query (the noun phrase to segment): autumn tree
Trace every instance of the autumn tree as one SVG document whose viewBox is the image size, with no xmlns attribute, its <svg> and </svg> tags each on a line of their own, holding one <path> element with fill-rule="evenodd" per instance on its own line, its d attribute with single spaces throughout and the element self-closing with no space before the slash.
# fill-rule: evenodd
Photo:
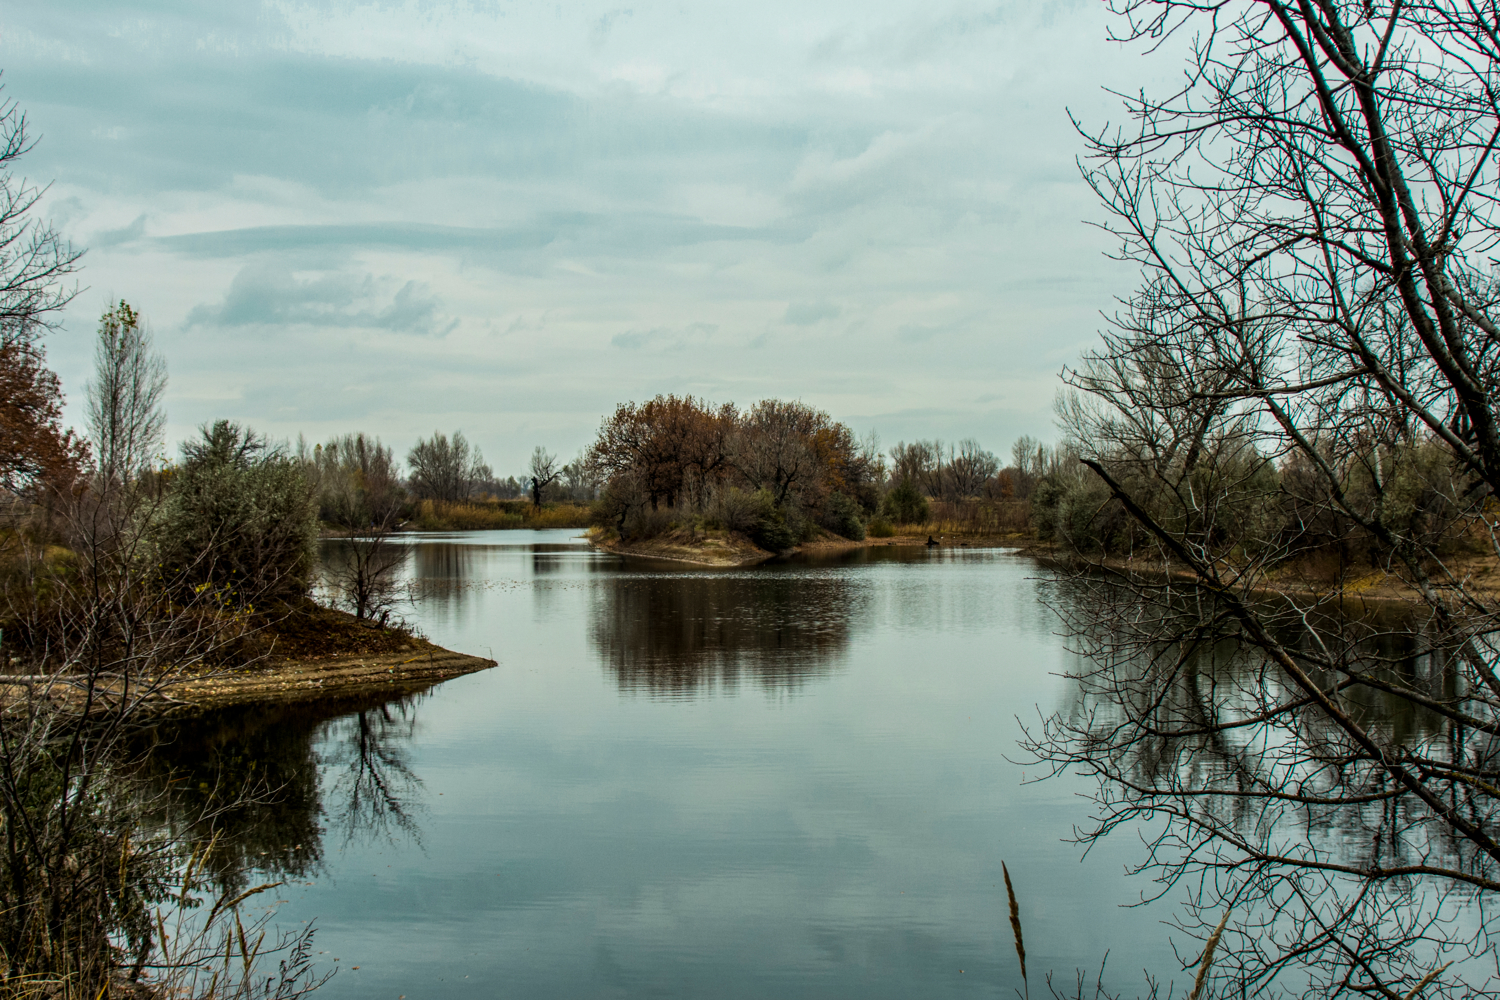
<svg viewBox="0 0 1500 1000">
<path fill-rule="evenodd" d="M 57 376 L 46 367 L 40 345 L 19 339 L 0 344 L 0 488 L 15 499 L 35 499 L 44 488 L 65 486 L 76 478 L 87 457 L 86 445 L 61 426 L 62 394 Z"/>
<path fill-rule="evenodd" d="M 14 100 L 0 100 L 0 487 L 12 497 L 34 498 L 41 486 L 67 483 L 76 475 L 84 454 L 81 443 L 60 426 L 62 395 L 57 377 L 47 368 L 40 338 L 59 311 L 75 296 L 62 282 L 75 271 L 82 252 L 75 250 L 34 212 L 43 191 L 15 177 L 14 166 L 33 146 L 26 117 Z"/>
<path fill-rule="evenodd" d="M 737 413 L 732 404 L 717 407 L 696 398 L 662 394 L 643 404 L 622 403 L 611 417 L 606 419 L 584 460 L 606 479 L 617 479 L 628 472 L 652 508 L 675 506 L 680 498 L 701 501 L 704 488 L 722 477 L 727 468 L 729 439 L 736 426 Z"/>
</svg>

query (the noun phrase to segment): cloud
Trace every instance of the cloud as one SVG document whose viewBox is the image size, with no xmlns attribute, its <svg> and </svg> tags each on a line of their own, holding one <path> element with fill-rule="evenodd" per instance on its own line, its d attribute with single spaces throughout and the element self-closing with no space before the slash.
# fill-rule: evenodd
<svg viewBox="0 0 1500 1000">
<path fill-rule="evenodd" d="M 713 324 L 699 322 L 676 328 L 659 327 L 643 330 L 631 330 L 618 333 L 611 338 L 610 345 L 629 351 L 647 350 L 656 352 L 681 351 L 707 340 L 719 329 Z"/>
<path fill-rule="evenodd" d="M 804 326 L 811 325 L 823 320 L 839 317 L 841 308 L 826 300 L 802 301 L 789 303 L 782 321 L 793 325 Z"/>
<path fill-rule="evenodd" d="M 445 329 L 440 320 L 438 302 L 419 281 L 406 281 L 387 299 L 382 290 L 393 282 L 376 279 L 373 275 L 336 272 L 317 274 L 302 278 L 281 264 L 260 264 L 244 267 L 234 278 L 220 304 L 195 306 L 187 317 L 186 326 L 241 327 L 259 325 L 305 325 L 342 328 L 357 327 L 426 334 L 445 332 L 453 326 L 451 321 Z"/>
<path fill-rule="evenodd" d="M 999 451 L 1015 433 L 1047 434 L 1056 371 L 1095 335 L 1098 311 L 1137 279 L 1100 256 L 1107 243 L 1077 220 L 1100 215 L 1072 164 L 1079 145 L 1063 106 L 1102 121 L 1101 86 L 1148 84 L 1146 63 L 1106 41 L 1099 4 L 983 0 L 934 6 L 921 0 L 727 7 L 646 7 L 627 0 L 585 0 L 573 5 L 282 2 L 245 5 L 84 0 L 84 5 L 26 4 L 7 12 L 5 82 L 42 139 L 23 164 L 27 176 L 51 182 L 47 217 L 88 253 L 81 295 L 48 350 L 70 390 L 88 378 L 93 329 L 105 296 L 139 301 L 170 354 L 174 419 L 185 426 L 227 414 L 284 435 L 362 429 L 398 438 L 413 427 L 462 426 L 498 461 L 510 450 L 519 464 L 537 443 L 570 454 L 619 400 L 674 390 L 729 400 L 800 396 L 841 416 L 876 415 L 886 437 L 979 435 Z M 285 348 L 299 353 L 295 372 L 275 358 Z M 1003 389 L 1012 402 L 974 402 Z"/>
<path fill-rule="evenodd" d="M 100 248 L 107 248 L 139 240 L 145 233 L 146 214 L 140 214 L 132 223 L 125 227 L 116 229 L 106 230 L 96 235 L 91 242 L 93 246 Z"/>
</svg>

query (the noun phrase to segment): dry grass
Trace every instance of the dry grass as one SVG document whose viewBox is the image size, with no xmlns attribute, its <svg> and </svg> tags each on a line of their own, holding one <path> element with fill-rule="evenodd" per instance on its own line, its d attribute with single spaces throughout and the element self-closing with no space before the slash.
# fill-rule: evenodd
<svg viewBox="0 0 1500 1000">
<path fill-rule="evenodd" d="M 975 501 L 929 501 L 929 520 L 919 524 L 900 524 L 895 526 L 897 534 L 914 536 L 939 535 L 978 537 L 997 537 L 1030 534 L 1030 503 L 1023 500 Z"/>
<path fill-rule="evenodd" d="M 589 507 L 585 504 L 567 502 L 547 503 L 539 510 L 528 501 L 493 500 L 453 504 L 427 500 L 420 503 L 410 526 L 417 530 L 438 531 L 517 529 L 582 528 L 588 525 Z"/>
</svg>

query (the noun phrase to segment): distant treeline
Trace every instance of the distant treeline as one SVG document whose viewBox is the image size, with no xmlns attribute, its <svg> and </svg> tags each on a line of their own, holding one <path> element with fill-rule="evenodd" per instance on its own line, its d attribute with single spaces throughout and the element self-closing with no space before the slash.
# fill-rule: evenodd
<svg viewBox="0 0 1500 1000">
<path fill-rule="evenodd" d="M 388 529 L 402 523 L 436 530 L 536 526 L 582 526 L 578 515 L 563 516 L 560 524 L 535 525 L 545 505 L 561 502 L 583 504 L 597 497 L 597 486 L 579 462 L 563 464 L 540 446 L 534 450 L 528 471 L 522 476 L 497 480 L 478 447 L 457 430 L 451 437 L 441 432 L 420 440 L 408 451 L 404 472 L 392 449 L 373 436 L 359 433 L 338 436 L 314 446 L 300 438 L 294 452 L 317 499 L 320 520 L 330 528 L 357 531 L 375 527 Z M 556 514 L 544 521 L 559 521 Z"/>
<path fill-rule="evenodd" d="M 595 526 L 630 541 L 679 532 L 730 531 L 742 533 L 767 550 L 781 551 L 826 531 L 851 540 L 896 533 L 896 525 L 982 533 L 1010 533 L 1027 529 L 1032 491 L 1062 458 L 1030 437 L 1016 443 L 1009 466 L 971 439 L 949 446 L 940 441 L 902 442 L 883 455 L 874 436 L 862 439 L 824 412 L 799 401 L 763 400 L 746 408 L 665 394 L 642 404 L 624 403 L 606 420 L 579 465 L 601 490 L 591 512 Z"/>
</svg>

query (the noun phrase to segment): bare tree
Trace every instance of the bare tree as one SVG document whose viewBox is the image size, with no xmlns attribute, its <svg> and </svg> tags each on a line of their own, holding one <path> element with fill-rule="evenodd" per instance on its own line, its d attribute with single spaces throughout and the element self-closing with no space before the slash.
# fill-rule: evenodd
<svg viewBox="0 0 1500 1000">
<path fill-rule="evenodd" d="M 478 448 L 470 444 L 460 430 L 450 438 L 436 431 L 432 438 L 418 441 L 408 454 L 407 461 L 410 471 L 411 491 L 419 498 L 451 503 L 469 500 L 480 484 L 492 478 L 492 470 L 485 464 Z"/>
<path fill-rule="evenodd" d="M 818 471 L 817 456 L 810 445 L 812 436 L 828 419 L 825 415 L 798 401 L 762 400 L 747 412 L 730 450 L 734 465 L 753 489 L 767 489 L 778 505 L 784 504 L 803 485 L 814 478 Z"/>
<path fill-rule="evenodd" d="M 530 460 L 528 482 L 531 496 L 534 507 L 541 508 L 544 494 L 548 486 L 558 479 L 562 472 L 555 456 L 549 453 L 542 446 L 536 446 Z"/>
<path fill-rule="evenodd" d="M 952 452 L 948 464 L 948 485 L 952 500 L 979 497 L 983 492 L 986 484 L 999 470 L 999 462 L 994 454 L 982 448 L 976 440 L 970 438 L 960 442 Z"/>
<path fill-rule="evenodd" d="M 394 577 L 408 554 L 395 538 L 407 496 L 393 452 L 378 439 L 361 433 L 339 436 L 309 451 L 304 442 L 299 444 L 299 459 L 318 496 L 320 520 L 345 531 L 348 536 L 326 553 L 322 576 L 334 602 L 358 617 L 385 624 L 402 600 Z"/>
<path fill-rule="evenodd" d="M 95 357 L 95 379 L 88 384 L 88 421 L 97 469 L 105 481 L 128 483 L 149 467 L 162 451 L 165 416 L 161 403 L 168 382 L 165 359 L 153 349 L 150 333 L 142 324 L 138 313 L 123 300 L 102 314 Z"/>
<path fill-rule="evenodd" d="M 64 287 L 62 282 L 76 270 L 83 251 L 74 250 L 53 228 L 31 215 L 46 190 L 30 186 L 11 172 L 15 163 L 33 148 L 26 115 L 12 99 L 0 99 L 0 346 L 33 343 L 50 325 L 54 316 L 75 297 L 77 291 Z"/>
<path fill-rule="evenodd" d="M 1096 349 L 1068 378 L 1078 392 L 1061 409 L 1088 474 L 1041 484 L 1035 502 L 1058 511 L 1058 531 L 1090 565 L 1056 599 L 1083 653 L 1078 704 L 1031 736 L 1041 759 L 1099 776 L 1098 810 L 1085 840 L 1128 826 L 1153 838 L 1142 868 L 1186 895 L 1185 929 L 1200 937 L 1233 909 L 1213 973 L 1222 992 L 1384 996 L 1494 995 L 1500 988 L 1483 915 L 1500 883 L 1500 601 L 1475 573 L 1500 557 L 1492 510 L 1500 483 L 1500 298 L 1487 255 L 1499 238 L 1495 149 L 1500 132 L 1500 11 L 1494 3 L 1114 0 L 1129 39 L 1181 42 L 1191 52 L 1184 87 L 1163 97 L 1124 96 L 1131 128 L 1086 134 L 1094 160 L 1085 175 L 1111 215 L 1106 227 L 1145 276 Z M 1373 581 L 1411 596 L 1407 610 L 1356 614 L 1351 602 Z"/>
</svg>

